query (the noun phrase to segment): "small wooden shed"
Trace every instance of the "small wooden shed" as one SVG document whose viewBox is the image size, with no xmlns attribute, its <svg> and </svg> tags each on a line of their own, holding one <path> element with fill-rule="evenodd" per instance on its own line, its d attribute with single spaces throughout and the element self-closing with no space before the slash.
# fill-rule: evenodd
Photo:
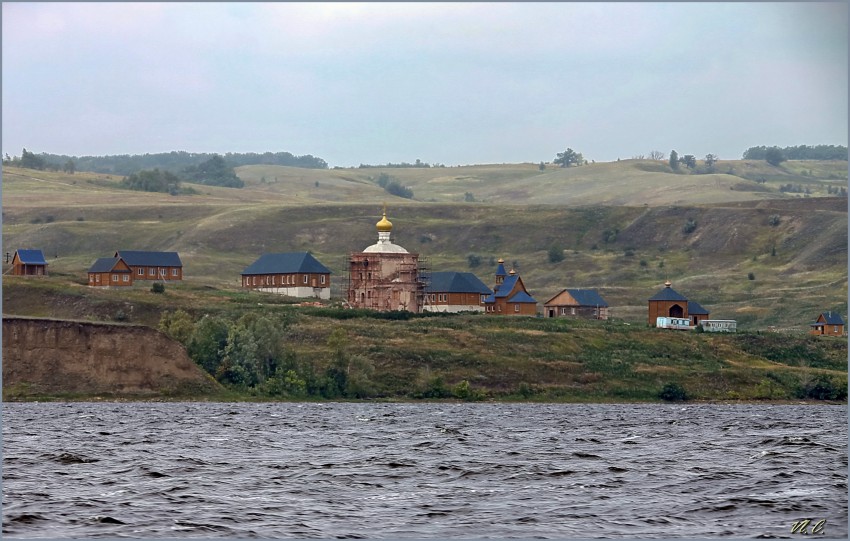
<svg viewBox="0 0 850 541">
<path fill-rule="evenodd" d="M 845 332 L 845 324 L 843 319 L 840 314 L 831 311 L 820 313 L 816 321 L 810 324 L 811 329 L 810 334 L 817 335 L 843 336 Z"/>
<path fill-rule="evenodd" d="M 38 249 L 18 249 L 15 253 L 12 259 L 12 274 L 23 276 L 47 276 L 47 263 L 44 257 L 42 250 Z"/>
</svg>

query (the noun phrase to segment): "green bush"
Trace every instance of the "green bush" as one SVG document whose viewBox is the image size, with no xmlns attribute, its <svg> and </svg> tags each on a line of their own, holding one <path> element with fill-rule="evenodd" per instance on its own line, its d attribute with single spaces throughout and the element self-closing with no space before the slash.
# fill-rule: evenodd
<svg viewBox="0 0 850 541">
<path fill-rule="evenodd" d="M 817 376 L 805 384 L 798 387 L 796 394 L 798 398 L 804 399 L 827 400 L 846 400 L 848 395 L 847 392 L 847 381 L 837 381 L 824 374 Z"/>
<path fill-rule="evenodd" d="M 463 380 L 455 386 L 453 390 L 453 394 L 456 398 L 467 401 L 478 401 L 483 400 L 484 396 L 482 392 L 478 390 L 472 389 L 468 381 L 467 380 Z"/>
<path fill-rule="evenodd" d="M 165 285 L 162 283 L 158 282 L 154 282 L 151 287 L 150 291 L 154 293 L 164 293 L 165 291 Z"/>
<path fill-rule="evenodd" d="M 667 383 L 658 394 L 658 398 L 667 401 L 685 401 L 689 399 L 688 395 L 683 387 L 676 383 Z"/>
<path fill-rule="evenodd" d="M 563 261 L 564 259 L 563 249 L 559 245 L 554 245 L 549 248 L 548 253 L 548 259 L 550 263 L 557 263 Z"/>
</svg>

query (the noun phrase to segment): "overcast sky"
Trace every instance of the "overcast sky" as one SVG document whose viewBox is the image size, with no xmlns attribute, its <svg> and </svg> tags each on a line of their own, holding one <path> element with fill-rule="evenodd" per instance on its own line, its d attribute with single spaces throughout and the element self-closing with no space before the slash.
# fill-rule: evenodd
<svg viewBox="0 0 850 541">
<path fill-rule="evenodd" d="M 448 165 L 550 161 L 568 146 L 589 160 L 608 161 L 659 151 L 737 159 L 752 145 L 848 144 L 848 3 L 65 3 L 2 2 L 2 151 L 16 157 L 26 150 L 79 156 L 168 152 L 287 152 L 324 158 L 332 167 L 417 160 Z"/>
</svg>

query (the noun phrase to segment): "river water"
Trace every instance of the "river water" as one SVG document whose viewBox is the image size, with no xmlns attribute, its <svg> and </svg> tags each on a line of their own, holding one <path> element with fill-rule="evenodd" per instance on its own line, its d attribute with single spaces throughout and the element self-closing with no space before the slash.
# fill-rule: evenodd
<svg viewBox="0 0 850 541">
<path fill-rule="evenodd" d="M 794 523 L 808 518 L 819 539 L 848 537 L 848 443 L 846 406 L 784 405 L 640 405 L 266 403 L 8 403 L 3 405 L 3 537 L 256 538 L 615 538 L 815 537 L 791 532 Z"/>
</svg>

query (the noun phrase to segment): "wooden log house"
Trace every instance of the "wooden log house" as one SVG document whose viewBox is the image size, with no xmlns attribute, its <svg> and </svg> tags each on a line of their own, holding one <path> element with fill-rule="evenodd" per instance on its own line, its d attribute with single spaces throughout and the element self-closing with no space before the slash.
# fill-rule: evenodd
<svg viewBox="0 0 850 541">
<path fill-rule="evenodd" d="M 607 320 L 609 316 L 609 305 L 595 289 L 585 289 L 569 288 L 563 290 L 544 303 L 544 308 L 543 312 L 545 317 L 570 317 Z"/>
<path fill-rule="evenodd" d="M 307 297 L 313 297 L 321 299 L 330 299 L 330 279 L 331 271 L 311 254 L 307 252 L 298 252 L 294 253 L 271 253 L 262 255 L 250 265 L 244 269 L 241 275 L 242 288 L 251 289 L 302 298 Z"/>
<path fill-rule="evenodd" d="M 25 276 L 47 276 L 47 263 L 41 249 L 18 249 L 14 254 L 11 262 L 12 268 L 12 275 Z"/>
<path fill-rule="evenodd" d="M 88 285 L 92 287 L 126 287 L 134 285 L 134 275 L 129 265 L 120 257 L 114 257 L 110 258 L 98 258 L 88 270 Z"/>
<path fill-rule="evenodd" d="M 134 250 L 118 250 L 113 257 L 120 258 L 128 265 L 132 272 L 135 280 L 181 281 L 183 277 L 183 265 L 177 252 L 140 251 Z"/>
<path fill-rule="evenodd" d="M 422 311 L 435 312 L 447 312 L 451 313 L 464 312 L 484 312 L 486 299 L 493 293 L 477 276 L 469 272 L 443 271 L 445 272 L 430 272 L 428 284 L 425 288 L 425 300 Z"/>
</svg>

